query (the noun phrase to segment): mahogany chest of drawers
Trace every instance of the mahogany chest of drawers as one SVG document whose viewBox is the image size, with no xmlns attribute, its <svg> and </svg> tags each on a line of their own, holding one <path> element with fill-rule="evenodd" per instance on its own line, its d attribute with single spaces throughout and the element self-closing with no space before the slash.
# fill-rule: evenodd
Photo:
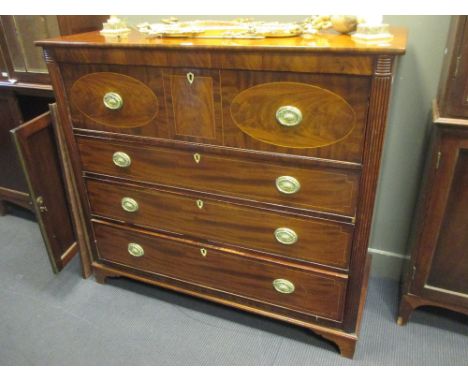
<svg viewBox="0 0 468 382">
<path fill-rule="evenodd" d="M 80 223 L 86 234 L 91 266 L 99 282 L 108 277 L 128 277 L 308 328 L 337 344 L 344 356 L 353 357 L 364 302 L 369 268 L 367 248 L 395 57 L 405 51 L 405 31 L 394 30 L 395 40 L 386 47 L 355 46 L 349 36 L 325 35 L 309 40 L 303 38 L 243 40 L 147 39 L 135 32 L 121 42 L 108 42 L 96 32 L 41 41 L 57 98 L 61 129 L 67 143 L 82 211 Z"/>
</svg>

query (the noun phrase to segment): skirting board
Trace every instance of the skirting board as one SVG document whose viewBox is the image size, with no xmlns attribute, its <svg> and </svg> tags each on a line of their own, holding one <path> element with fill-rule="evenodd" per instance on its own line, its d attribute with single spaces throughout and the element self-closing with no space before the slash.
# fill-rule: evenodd
<svg viewBox="0 0 468 382">
<path fill-rule="evenodd" d="M 404 261 L 409 258 L 401 254 L 396 253 L 372 248 L 368 248 L 368 253 L 372 255 L 371 277 L 387 278 L 399 281 L 400 279 Z"/>
</svg>

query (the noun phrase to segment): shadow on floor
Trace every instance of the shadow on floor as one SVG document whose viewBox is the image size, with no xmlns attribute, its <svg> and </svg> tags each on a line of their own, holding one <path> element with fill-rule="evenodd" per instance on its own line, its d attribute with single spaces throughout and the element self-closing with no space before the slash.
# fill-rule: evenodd
<svg viewBox="0 0 468 382">
<path fill-rule="evenodd" d="M 123 278 L 108 278 L 106 284 L 121 288 L 126 290 L 132 292 L 156 299 L 163 302 L 211 316 L 255 329 L 266 331 L 272 334 L 309 345 L 312 345 L 325 350 L 339 352 L 338 347 L 333 343 L 314 333 L 313 331 L 280 321 L 214 303 L 194 297 L 167 290 L 121 277 Z"/>
</svg>

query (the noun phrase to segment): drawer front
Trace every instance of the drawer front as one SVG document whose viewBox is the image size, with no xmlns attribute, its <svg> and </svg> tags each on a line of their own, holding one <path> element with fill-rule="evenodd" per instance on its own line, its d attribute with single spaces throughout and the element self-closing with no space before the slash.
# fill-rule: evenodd
<svg viewBox="0 0 468 382">
<path fill-rule="evenodd" d="M 308 209 L 350 216 L 355 215 L 359 176 L 359 171 L 344 170 L 311 166 L 276 165 L 266 161 L 255 161 L 202 151 L 196 147 L 187 150 L 156 147 L 149 147 L 78 137 L 77 139 L 84 171 L 126 178 L 135 180 L 181 187 L 208 192 L 217 193 L 269 203 L 304 209 Z M 126 155 L 130 159 L 122 167 L 113 163 L 113 159 L 117 152 Z"/>
<path fill-rule="evenodd" d="M 224 142 L 226 146 L 327 158 L 359 163 L 362 161 L 362 152 L 364 141 L 370 85 L 370 78 L 360 77 L 268 72 L 258 72 L 222 71 Z"/>
<path fill-rule="evenodd" d="M 62 64 L 62 75 L 69 102 L 72 121 L 75 128 L 104 131 L 129 135 L 139 135 L 169 138 L 165 105 L 163 79 L 163 74 L 160 68 L 111 65 L 76 65 Z"/>
<path fill-rule="evenodd" d="M 188 141 L 222 144 L 221 121 L 222 116 L 219 71 L 215 70 L 187 69 L 164 69 L 164 85 L 166 104 L 168 112 L 168 122 L 170 126 L 171 138 Z"/>
<path fill-rule="evenodd" d="M 95 73 L 91 73 L 80 78 L 72 85 L 70 92 L 71 96 L 70 99 L 72 104 L 84 115 L 88 118 L 98 123 L 120 129 L 133 128 L 144 125 L 152 121 L 156 116 L 158 109 L 158 99 L 152 89 L 136 78 L 117 73 L 109 72 L 99 72 Z"/>
<path fill-rule="evenodd" d="M 250 258 L 196 245 L 152 235 L 144 234 L 103 224 L 95 223 L 94 227 L 100 258 L 143 271 L 170 277 L 209 288 L 237 295 L 258 301 L 307 314 L 315 315 L 341 322 L 343 314 L 343 300 L 345 295 L 347 280 L 329 275 L 295 268 Z"/>
<path fill-rule="evenodd" d="M 197 69 L 192 68 L 178 69 L 137 66 L 97 65 L 62 65 L 62 73 L 69 100 L 74 128 L 109 131 L 121 134 L 207 143 L 224 146 L 324 158 L 357 163 L 361 163 L 370 90 L 370 78 L 354 76 Z"/>
<path fill-rule="evenodd" d="M 64 81 L 70 101 L 72 120 L 75 128 L 106 131 L 128 135 L 167 138 L 186 141 L 222 144 L 222 114 L 219 70 L 158 68 L 142 66 L 86 65 L 64 65 L 62 70 Z"/>
<path fill-rule="evenodd" d="M 98 215 L 153 229 L 191 236 L 200 239 L 229 244 L 288 258 L 293 258 L 343 268 L 347 268 L 353 230 L 353 226 L 325 220 L 275 212 L 189 195 L 125 185 L 88 179 L 87 185 L 92 214 Z"/>
</svg>

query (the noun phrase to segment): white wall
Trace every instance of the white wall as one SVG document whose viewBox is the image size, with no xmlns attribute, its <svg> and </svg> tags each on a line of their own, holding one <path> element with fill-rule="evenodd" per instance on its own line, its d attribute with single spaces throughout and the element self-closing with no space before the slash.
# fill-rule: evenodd
<svg viewBox="0 0 468 382">
<path fill-rule="evenodd" d="M 422 162 L 425 153 L 427 130 L 429 125 L 432 101 L 436 95 L 448 32 L 450 16 L 389 16 L 384 19 L 390 24 L 408 27 L 409 37 L 406 55 L 400 58 L 395 77 L 379 184 L 370 247 L 399 254 L 406 254 L 407 241 L 416 200 L 418 196 Z"/>
</svg>

